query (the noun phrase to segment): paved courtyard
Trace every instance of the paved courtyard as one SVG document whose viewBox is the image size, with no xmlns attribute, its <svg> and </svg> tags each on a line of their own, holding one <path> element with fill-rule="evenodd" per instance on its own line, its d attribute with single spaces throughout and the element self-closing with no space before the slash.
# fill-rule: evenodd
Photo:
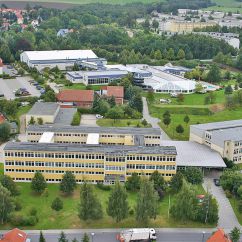
<svg viewBox="0 0 242 242">
<path fill-rule="evenodd" d="M 91 126 L 98 126 L 96 123 L 96 116 L 94 115 L 82 115 L 81 117 L 81 121 L 80 125 Z"/>
<path fill-rule="evenodd" d="M 28 81 L 32 79 L 29 77 L 16 77 L 16 79 L 4 79 L 0 78 L 0 93 L 3 93 L 6 99 L 8 100 L 12 100 L 16 98 L 14 92 L 16 90 L 20 88 L 26 88 L 27 90 L 30 94 L 30 96 L 34 96 L 39 97 L 40 95 L 39 89 L 38 91 L 35 86 L 30 84 Z"/>
<path fill-rule="evenodd" d="M 61 108 L 57 116 L 56 115 L 55 124 L 67 125 L 70 125 L 72 121 L 73 117 L 77 110 L 76 108 Z"/>
</svg>

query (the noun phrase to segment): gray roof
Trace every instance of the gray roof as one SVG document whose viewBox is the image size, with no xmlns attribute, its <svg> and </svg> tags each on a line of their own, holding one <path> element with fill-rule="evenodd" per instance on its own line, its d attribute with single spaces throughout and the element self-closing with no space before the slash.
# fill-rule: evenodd
<svg viewBox="0 0 242 242">
<path fill-rule="evenodd" d="M 121 127 L 105 127 L 85 126 L 81 126 L 61 125 L 31 125 L 27 127 L 27 132 L 56 132 L 77 133 L 88 133 L 117 134 L 123 134 L 144 135 L 161 135 L 161 132 L 159 128 L 141 128 Z"/>
<path fill-rule="evenodd" d="M 219 122 L 208 123 L 202 124 L 193 125 L 189 126 L 191 127 L 202 130 L 206 131 L 213 130 L 224 129 L 238 127 L 242 127 L 242 119 L 238 120 L 235 120 Z"/>
<path fill-rule="evenodd" d="M 224 147 L 224 142 L 227 141 L 241 141 L 242 139 L 242 127 L 236 127 L 238 128 L 234 128 L 224 129 L 214 130 L 210 132 L 211 136 L 211 141 L 212 143 L 217 145 L 221 147 Z"/>
<path fill-rule="evenodd" d="M 220 154 L 206 146 L 207 145 L 202 145 L 195 142 L 187 141 L 162 141 L 160 145 L 169 146 L 171 145 L 176 147 L 177 151 L 177 166 L 181 166 L 204 167 L 208 167 L 221 168 L 226 167 L 226 166 Z"/>
<path fill-rule="evenodd" d="M 52 115 L 56 112 L 59 107 L 59 104 L 50 102 L 36 102 L 27 114 L 28 115 Z"/>
<path fill-rule="evenodd" d="M 128 155 L 126 154 L 154 154 L 171 155 L 175 155 L 177 154 L 175 146 L 158 146 L 154 147 L 132 146 L 118 146 L 96 145 L 89 145 L 83 144 L 85 145 L 73 144 L 45 143 L 40 143 L 18 142 L 9 142 L 5 145 L 4 150 L 30 151 L 63 152 L 78 152 L 93 153 L 91 152 L 109 154 L 111 155 L 120 154 Z"/>
</svg>

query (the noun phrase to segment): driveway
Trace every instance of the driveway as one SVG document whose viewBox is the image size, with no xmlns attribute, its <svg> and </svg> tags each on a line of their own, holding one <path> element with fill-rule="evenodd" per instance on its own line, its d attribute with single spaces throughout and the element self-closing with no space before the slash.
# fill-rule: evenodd
<svg viewBox="0 0 242 242">
<path fill-rule="evenodd" d="M 149 111 L 147 101 L 145 97 L 142 97 L 143 105 L 143 118 L 147 120 L 147 122 L 151 124 L 153 128 L 157 128 L 161 129 L 162 138 L 162 140 L 172 140 L 169 137 L 160 127 L 158 123 L 160 122 L 160 119 L 152 117 L 149 113 Z"/>
<path fill-rule="evenodd" d="M 225 193 L 221 186 L 215 186 L 213 182 L 213 178 L 215 178 L 218 176 L 211 174 L 206 177 L 205 176 L 203 185 L 204 189 L 209 191 L 216 199 L 218 203 L 219 209 L 219 216 L 218 227 L 220 227 L 226 229 L 231 229 L 235 227 L 240 227 L 240 225 L 235 214 L 229 201 L 225 194 Z"/>
<path fill-rule="evenodd" d="M 81 120 L 80 125 L 87 126 L 98 126 L 96 123 L 97 120 L 95 115 L 84 114 L 81 116 Z"/>
</svg>

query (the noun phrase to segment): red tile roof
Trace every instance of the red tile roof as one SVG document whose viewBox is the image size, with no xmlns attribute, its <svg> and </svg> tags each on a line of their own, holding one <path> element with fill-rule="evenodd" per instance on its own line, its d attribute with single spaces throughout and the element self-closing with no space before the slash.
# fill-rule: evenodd
<svg viewBox="0 0 242 242">
<path fill-rule="evenodd" d="M 208 242 L 232 242 L 222 229 L 219 228 L 207 241 Z"/>
<path fill-rule="evenodd" d="M 0 124 L 1 124 L 6 121 L 6 120 L 3 114 L 0 113 Z"/>
<path fill-rule="evenodd" d="M 123 98 L 124 96 L 124 87 L 122 86 L 106 86 L 105 89 L 102 90 L 107 90 L 107 96 L 111 97 L 112 96 L 116 97 L 117 98 Z"/>
<path fill-rule="evenodd" d="M 94 91 L 92 90 L 64 90 L 57 94 L 57 99 L 62 102 L 93 102 L 94 100 Z"/>
<path fill-rule="evenodd" d="M 2 239 L 0 239 L 0 242 L 26 242 L 27 236 L 28 235 L 24 232 L 16 228 L 8 232 L 4 235 Z"/>
</svg>

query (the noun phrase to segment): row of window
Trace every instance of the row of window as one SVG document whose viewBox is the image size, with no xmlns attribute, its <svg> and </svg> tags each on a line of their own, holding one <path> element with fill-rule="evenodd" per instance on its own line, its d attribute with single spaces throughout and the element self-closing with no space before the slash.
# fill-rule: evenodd
<svg viewBox="0 0 242 242">
<path fill-rule="evenodd" d="M 19 178 L 17 177 L 13 179 L 16 181 L 30 181 L 33 179 L 31 178 Z M 46 179 L 47 182 L 60 182 L 63 180 L 61 179 Z M 91 183 L 97 183 L 101 181 L 99 180 L 85 180 L 86 181 L 84 182 Z M 76 179 L 76 182 L 79 183 L 83 183 L 84 181 L 84 180 L 82 180 Z"/>
<path fill-rule="evenodd" d="M 176 157 L 174 156 L 140 156 L 142 155 L 134 156 L 128 155 L 127 158 L 128 161 L 136 161 L 134 160 L 138 161 L 140 160 L 147 161 L 176 161 Z"/>
<path fill-rule="evenodd" d="M 233 144 L 237 147 L 238 146 L 242 146 L 242 141 L 238 141 Z"/>
<path fill-rule="evenodd" d="M 171 173 L 164 173 L 166 174 L 162 173 L 160 174 L 164 177 L 171 177 L 175 175 Z M 138 174 L 140 176 L 147 175 L 145 176 L 149 176 L 153 173 L 135 173 Z M 131 173 L 127 173 L 127 176 L 131 176 L 133 174 Z"/>
<path fill-rule="evenodd" d="M 110 171 L 124 171 L 125 170 L 125 166 L 111 166 L 107 165 L 106 167 L 105 165 L 105 170 Z"/>
<path fill-rule="evenodd" d="M 127 167 L 127 169 L 139 169 L 143 170 L 144 169 L 159 170 L 176 170 L 176 166 L 172 165 L 152 165 L 136 164 L 128 164 Z"/>
<path fill-rule="evenodd" d="M 63 162 L 53 162 L 31 161 L 6 161 L 5 164 L 7 166 L 22 166 L 41 167 L 60 167 L 85 168 L 104 168 L 104 164 L 102 163 L 87 163 Z"/>
</svg>

